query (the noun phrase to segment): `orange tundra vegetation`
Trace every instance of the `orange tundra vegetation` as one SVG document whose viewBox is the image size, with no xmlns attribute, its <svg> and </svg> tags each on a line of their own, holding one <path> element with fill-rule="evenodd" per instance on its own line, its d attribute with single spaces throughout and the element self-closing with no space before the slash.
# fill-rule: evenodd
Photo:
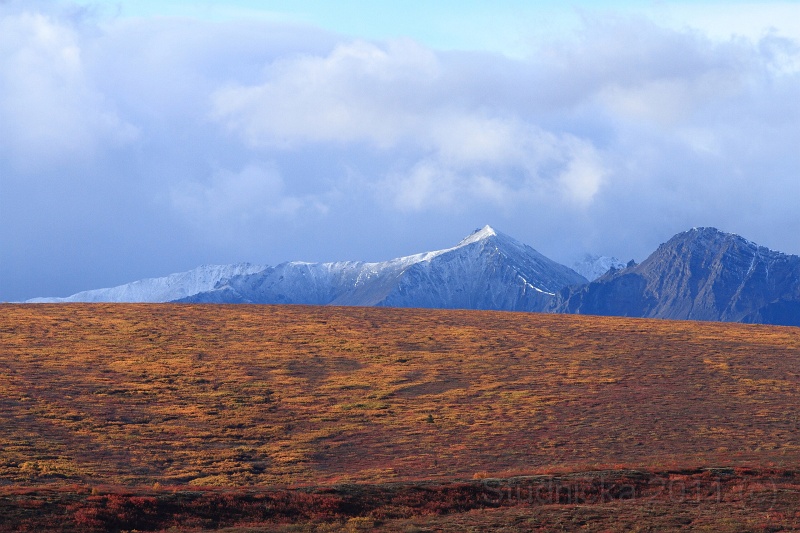
<svg viewBox="0 0 800 533">
<path fill-rule="evenodd" d="M 655 472 L 718 467 L 797 469 L 800 458 L 800 329 L 767 326 L 478 311 L 283 306 L 132 304 L 0 305 L 0 485 L 7 487 L 113 486 L 189 488 L 252 487 L 299 489 L 349 483 L 370 484 L 459 481 L 525 475 L 631 469 Z"/>
</svg>

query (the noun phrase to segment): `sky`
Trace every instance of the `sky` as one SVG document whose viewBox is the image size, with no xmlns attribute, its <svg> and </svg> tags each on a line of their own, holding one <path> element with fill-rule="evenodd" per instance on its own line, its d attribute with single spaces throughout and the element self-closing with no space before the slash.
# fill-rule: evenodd
<svg viewBox="0 0 800 533">
<path fill-rule="evenodd" d="M 676 233 L 698 226 L 713 226 L 787 253 L 800 253 L 800 2 L 462 1 L 132 1 L 0 0 L 0 302 L 61 295 L 187 270 L 200 265 L 245 262 L 273 265 L 285 261 L 381 260 L 451 246 L 485 223 L 568 265 L 586 252 L 640 261 Z"/>
</svg>

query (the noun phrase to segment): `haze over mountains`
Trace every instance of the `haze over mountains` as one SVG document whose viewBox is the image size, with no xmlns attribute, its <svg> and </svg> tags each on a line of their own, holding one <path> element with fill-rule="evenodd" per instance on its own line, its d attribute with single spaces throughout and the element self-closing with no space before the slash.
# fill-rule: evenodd
<svg viewBox="0 0 800 533">
<path fill-rule="evenodd" d="M 711 228 L 696 228 L 676 235 L 641 263 L 625 265 L 614 258 L 590 256 L 575 264 L 575 271 L 544 256 L 532 248 L 486 225 L 451 248 L 374 263 L 352 261 L 329 263 L 288 262 L 273 267 L 244 264 L 200 267 L 188 272 L 139 281 L 117 287 L 82 292 L 66 298 L 36 298 L 28 302 L 168 302 L 342 305 L 507 310 L 679 319 L 733 321 L 790 325 L 800 325 L 800 257 L 769 250 L 741 237 Z"/>
</svg>

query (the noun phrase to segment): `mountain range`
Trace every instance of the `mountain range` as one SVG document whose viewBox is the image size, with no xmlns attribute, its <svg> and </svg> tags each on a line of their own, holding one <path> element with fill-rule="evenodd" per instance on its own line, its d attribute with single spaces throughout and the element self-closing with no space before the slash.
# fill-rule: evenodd
<svg viewBox="0 0 800 533">
<path fill-rule="evenodd" d="M 159 303 L 173 301 L 213 289 L 220 280 L 262 271 L 266 267 L 247 263 L 242 263 L 231 265 L 205 265 L 189 271 L 156 278 L 149 278 L 114 287 L 84 291 L 62 298 L 48 297 L 29 299 L 26 303 L 106 302 L 140 302 Z"/>
<path fill-rule="evenodd" d="M 321 263 L 289 262 L 254 273 L 235 276 L 221 282 L 214 289 L 183 298 L 181 302 L 246 303 L 278 303 L 295 304 L 484 309 L 524 311 L 543 311 L 552 305 L 556 292 L 570 285 L 587 283 L 586 279 L 569 268 L 547 258 L 532 248 L 486 226 L 466 238 L 453 248 L 409 256 L 378 263 L 353 262 Z"/>
<path fill-rule="evenodd" d="M 552 312 L 692 320 L 703 320 L 800 325 L 800 257 L 773 251 L 734 234 L 722 232 L 714 228 L 694 228 L 676 235 L 639 264 L 632 264 L 622 269 L 613 269 L 589 284 L 564 288 L 559 294 Z"/>
<path fill-rule="evenodd" d="M 485 225 L 452 248 L 373 263 L 356 261 L 325 263 L 289 262 L 273 266 L 247 264 L 202 266 L 194 270 L 165 277 L 142 280 L 112 288 L 86 291 L 64 298 L 36 298 L 27 302 L 170 302 L 341 305 L 478 309 L 542 312 L 800 325 L 800 258 L 761 247 L 741 237 L 712 228 L 696 228 L 676 235 L 639 264 L 622 262 L 610 257 L 586 256 L 569 269 L 507 235 Z"/>
</svg>

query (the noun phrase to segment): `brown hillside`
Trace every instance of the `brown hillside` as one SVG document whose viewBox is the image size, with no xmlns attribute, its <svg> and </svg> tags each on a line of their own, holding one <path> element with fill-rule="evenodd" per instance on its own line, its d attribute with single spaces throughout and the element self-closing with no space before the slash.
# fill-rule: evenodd
<svg viewBox="0 0 800 533">
<path fill-rule="evenodd" d="M 620 468 L 662 469 L 716 466 L 800 467 L 800 329 L 729 324 L 493 312 L 357 308 L 193 305 L 76 305 L 2 305 L 0 311 L 0 482 L 7 484 L 86 483 L 193 485 L 321 485 L 347 481 L 378 483 L 393 481 L 471 479 L 475 477 Z"/>
</svg>

